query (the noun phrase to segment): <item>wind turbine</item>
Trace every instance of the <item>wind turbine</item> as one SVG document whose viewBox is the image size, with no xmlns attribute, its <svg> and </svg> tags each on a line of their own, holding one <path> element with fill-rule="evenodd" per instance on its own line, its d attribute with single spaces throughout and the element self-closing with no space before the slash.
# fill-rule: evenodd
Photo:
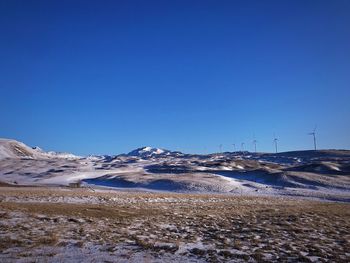
<svg viewBox="0 0 350 263">
<path fill-rule="evenodd" d="M 233 144 L 232 143 L 234 152 L 236 152 L 236 147 L 234 143 Z"/>
<path fill-rule="evenodd" d="M 244 152 L 244 142 L 242 142 L 241 145 L 241 151 Z"/>
<path fill-rule="evenodd" d="M 220 144 L 219 147 L 220 153 L 222 153 L 222 146 L 224 145 Z"/>
<path fill-rule="evenodd" d="M 314 146 L 314 150 L 317 150 L 316 143 L 316 130 L 317 126 L 315 124 L 315 127 L 313 131 L 314 132 L 312 132 L 308 134 L 313 136 Z"/>
<path fill-rule="evenodd" d="M 257 141 L 255 138 L 253 141 L 255 153 L 258 151 L 256 149 Z"/>
<path fill-rule="evenodd" d="M 274 137 L 273 141 L 275 145 L 275 151 L 277 154 L 278 150 L 277 144 L 278 140 L 275 135 L 274 133 Z"/>
</svg>

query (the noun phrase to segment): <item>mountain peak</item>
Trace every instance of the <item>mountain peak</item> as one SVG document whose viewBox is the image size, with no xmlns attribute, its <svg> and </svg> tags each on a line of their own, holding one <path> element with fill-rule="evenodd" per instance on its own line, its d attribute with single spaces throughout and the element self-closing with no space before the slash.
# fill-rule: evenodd
<svg viewBox="0 0 350 263">
<path fill-rule="evenodd" d="M 39 159 L 56 158 L 73 159 L 78 159 L 82 157 L 68 153 L 54 152 L 53 151 L 47 152 L 38 147 L 30 147 L 21 142 L 14 140 L 10 139 L 6 139 L 0 138 L 0 159 L 11 158 L 16 158 Z"/>
<path fill-rule="evenodd" d="M 145 146 L 145 147 L 138 148 L 128 153 L 129 156 L 134 156 L 149 157 L 154 155 L 158 155 L 166 153 L 169 153 L 170 151 L 158 148 L 154 148 L 149 146 Z"/>
</svg>

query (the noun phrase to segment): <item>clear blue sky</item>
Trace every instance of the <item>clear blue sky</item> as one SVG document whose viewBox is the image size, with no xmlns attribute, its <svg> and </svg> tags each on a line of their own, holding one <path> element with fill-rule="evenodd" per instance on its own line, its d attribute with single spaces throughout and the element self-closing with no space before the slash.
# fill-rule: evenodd
<svg viewBox="0 0 350 263">
<path fill-rule="evenodd" d="M 78 154 L 113 154 L 127 152 L 134 148 L 147 145 L 191 152 L 215 152 L 222 143 L 224 150 L 231 150 L 231 144 L 245 142 L 247 149 L 253 150 L 252 141 L 255 133 L 259 151 L 273 151 L 273 132 L 279 138 L 280 150 L 311 149 L 312 137 L 307 135 L 317 122 L 319 148 L 350 148 L 350 0 L 323 1 L 202 1 L 54 1 L 0 0 L 0 137 L 17 139 L 32 146 L 37 145 L 47 150 L 69 151 Z"/>
</svg>

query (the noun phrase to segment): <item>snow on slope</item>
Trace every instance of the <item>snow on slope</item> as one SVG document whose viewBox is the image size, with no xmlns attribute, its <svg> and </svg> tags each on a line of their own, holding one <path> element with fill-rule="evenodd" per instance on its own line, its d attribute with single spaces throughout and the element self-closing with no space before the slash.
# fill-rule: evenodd
<svg viewBox="0 0 350 263">
<path fill-rule="evenodd" d="M 12 184 L 37 185 L 65 185 L 82 180 L 89 184 L 119 188 L 130 189 L 141 188 L 145 190 L 175 191 L 184 192 L 213 192 L 246 194 L 247 193 L 263 193 L 271 195 L 273 193 L 292 195 L 303 193 L 308 197 L 311 191 L 326 194 L 334 194 L 334 190 L 350 196 L 350 154 L 345 152 L 340 155 L 336 152 L 328 153 L 322 152 L 322 156 L 317 156 L 314 152 L 311 159 L 304 152 L 300 153 L 305 155 L 302 163 L 293 160 L 300 157 L 297 153 L 277 154 L 255 154 L 229 153 L 205 155 L 192 155 L 149 147 L 138 148 L 128 154 L 112 156 L 91 156 L 82 158 L 69 154 L 63 154 L 52 152 L 46 152 L 37 147 L 31 148 L 22 143 L 12 140 L 0 139 L 0 181 Z"/>
<path fill-rule="evenodd" d="M 4 139 L 0 139 L 0 159 L 11 158 L 33 158 L 40 157 L 42 154 L 36 150 L 35 150 L 20 142 L 14 140 Z"/>
<path fill-rule="evenodd" d="M 148 146 L 146 147 L 142 147 L 134 150 L 128 153 L 128 156 L 148 157 L 155 155 L 165 154 L 171 152 L 169 151 L 158 148 L 153 148 Z"/>
<path fill-rule="evenodd" d="M 50 151 L 51 152 L 46 152 L 42 150 L 42 149 L 38 147 L 34 147 L 32 148 L 22 143 L 15 140 L 7 139 L 1 139 L 0 137 L 0 159 L 11 158 L 25 158 L 32 159 L 51 158 L 55 158 L 76 159 L 81 158 L 81 157 L 68 153 L 61 153 Z"/>
<path fill-rule="evenodd" d="M 79 156 L 70 153 L 58 152 L 51 151 L 47 152 L 43 151 L 41 148 L 37 147 L 33 147 L 33 151 L 34 150 L 42 155 L 40 156 L 45 156 L 51 158 L 56 158 L 73 159 L 78 159 L 83 157 Z"/>
</svg>

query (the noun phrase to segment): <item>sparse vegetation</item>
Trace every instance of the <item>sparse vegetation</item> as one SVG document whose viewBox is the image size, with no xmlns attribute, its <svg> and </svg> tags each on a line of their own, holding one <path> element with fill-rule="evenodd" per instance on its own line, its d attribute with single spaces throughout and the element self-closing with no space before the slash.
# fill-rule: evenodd
<svg viewBox="0 0 350 263">
<path fill-rule="evenodd" d="M 337 262 L 348 262 L 350 258 L 350 210 L 349 204 L 316 202 L 277 198 L 235 197 L 223 195 L 201 195 L 104 192 L 91 192 L 86 189 L 58 190 L 43 188 L 2 188 L 2 194 L 8 199 L 0 203 L 1 259 L 15 259 L 19 257 L 34 258 L 40 253 L 47 260 L 64 255 L 73 249 L 74 253 L 84 255 L 86 251 L 104 255 L 107 261 L 128 256 L 132 262 L 134 254 L 141 253 L 155 260 L 167 257 L 171 261 L 180 261 L 187 258 L 211 262 L 226 261 L 230 260 L 235 261 L 267 262 L 276 261 L 297 261 L 304 262 L 316 260 L 325 261 L 333 258 Z"/>
</svg>

